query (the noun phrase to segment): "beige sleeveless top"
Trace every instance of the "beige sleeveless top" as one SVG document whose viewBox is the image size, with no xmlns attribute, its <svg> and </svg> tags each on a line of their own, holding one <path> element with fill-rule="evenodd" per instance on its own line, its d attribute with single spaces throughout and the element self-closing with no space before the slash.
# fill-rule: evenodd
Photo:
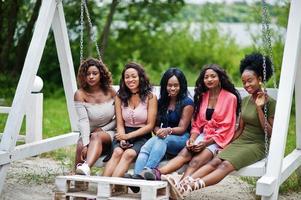
<svg viewBox="0 0 301 200">
<path fill-rule="evenodd" d="M 93 132 L 96 128 L 100 128 L 111 136 L 112 140 L 115 133 L 116 127 L 115 112 L 114 101 L 113 99 L 106 102 L 100 104 L 96 104 L 76 101 L 75 106 L 78 116 L 79 124 L 78 122 L 80 133 L 80 137 L 82 138 L 83 144 L 83 145 L 87 145 L 90 141 L 89 140 L 91 132 Z"/>
</svg>

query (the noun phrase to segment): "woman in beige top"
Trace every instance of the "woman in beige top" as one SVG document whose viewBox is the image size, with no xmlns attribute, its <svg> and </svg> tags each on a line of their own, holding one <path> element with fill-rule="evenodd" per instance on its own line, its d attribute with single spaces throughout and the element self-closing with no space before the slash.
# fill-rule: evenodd
<svg viewBox="0 0 301 200">
<path fill-rule="evenodd" d="M 97 160 L 102 153 L 104 146 L 106 151 L 110 151 L 111 142 L 115 133 L 116 125 L 115 117 L 114 98 L 116 93 L 112 87 L 112 79 L 111 74 L 105 65 L 105 64 L 98 60 L 92 59 L 87 59 L 80 65 L 77 77 L 79 88 L 75 93 L 74 98 L 76 110 L 78 115 L 80 135 L 77 145 L 76 156 L 76 174 L 90 175 L 90 168 Z"/>
</svg>

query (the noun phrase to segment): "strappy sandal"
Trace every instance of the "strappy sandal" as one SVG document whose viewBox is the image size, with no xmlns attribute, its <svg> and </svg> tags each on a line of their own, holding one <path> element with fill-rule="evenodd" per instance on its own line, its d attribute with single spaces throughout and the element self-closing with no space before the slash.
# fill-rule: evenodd
<svg viewBox="0 0 301 200">
<path fill-rule="evenodd" d="M 166 175 L 161 175 L 161 179 L 164 180 L 166 180 L 170 186 L 170 197 L 173 199 L 179 199 L 179 196 L 175 190 L 179 184 L 179 180 L 177 179 L 179 179 L 178 175 L 174 174 L 168 174 Z"/>
<path fill-rule="evenodd" d="M 190 176 L 186 176 L 186 177 L 182 179 L 179 183 L 180 185 L 183 184 L 189 184 L 194 182 L 196 180 L 194 179 Z"/>
<path fill-rule="evenodd" d="M 187 196 L 193 191 L 198 190 L 205 187 L 205 184 L 203 180 L 199 178 L 197 179 L 193 179 L 193 181 L 191 181 L 191 178 L 189 183 L 184 183 L 176 185 L 176 187 L 174 189 L 175 193 L 176 191 L 176 196 L 181 199 L 183 199 Z"/>
</svg>

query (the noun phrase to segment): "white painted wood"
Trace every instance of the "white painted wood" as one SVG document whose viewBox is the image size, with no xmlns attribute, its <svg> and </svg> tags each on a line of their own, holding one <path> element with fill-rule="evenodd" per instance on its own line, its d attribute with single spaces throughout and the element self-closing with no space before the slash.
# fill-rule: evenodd
<svg viewBox="0 0 301 200">
<path fill-rule="evenodd" d="M 11 107 L 1 106 L 0 107 L 0 113 L 9 113 L 11 109 Z"/>
<path fill-rule="evenodd" d="M 262 194 L 262 189 L 265 188 L 268 190 L 273 189 L 273 194 L 268 197 L 263 197 L 263 199 L 278 199 L 278 194 L 280 181 L 280 177 L 282 166 L 282 161 L 284 154 L 285 147 L 290 116 L 291 106 L 296 73 L 298 64 L 297 62 L 300 57 L 300 50 L 301 46 L 300 42 L 301 14 L 299 10 L 301 6 L 301 1 L 296 0 L 292 0 L 291 3 L 286 39 L 283 57 L 282 68 L 279 85 L 278 94 L 281 98 L 277 98 L 277 102 L 273 129 L 273 133 L 271 137 L 271 141 L 266 174 L 261 178 L 258 181 L 256 185 L 256 194 Z M 276 186 L 270 184 L 269 179 L 276 179 L 277 181 Z M 264 187 L 269 184 L 270 188 Z"/>
<path fill-rule="evenodd" d="M 301 150 L 301 113 L 301 57 L 298 57 L 297 65 L 297 70 L 295 86 L 295 113 L 296 119 L 295 117 L 296 125 L 296 148 Z"/>
<path fill-rule="evenodd" d="M 8 170 L 10 166 L 10 164 L 3 164 L 5 165 L 1 165 L 0 168 L 0 188 L 3 188 L 5 181 Z"/>
<path fill-rule="evenodd" d="M 277 186 L 277 181 L 276 177 L 272 177 L 264 176 L 260 179 L 262 179 L 262 182 L 261 187 L 256 187 L 256 194 L 259 195 L 264 196 L 266 198 L 272 198 L 273 200 L 272 196 L 274 191 L 274 188 L 278 187 Z"/>
<path fill-rule="evenodd" d="M 31 93 L 28 98 L 26 104 L 26 130 L 26 134 L 25 143 L 29 143 L 37 141 L 42 140 L 42 134 L 43 106 L 43 94 L 41 93 Z"/>
<path fill-rule="evenodd" d="M 38 68 L 41 58 L 48 34 L 50 26 L 54 13 L 56 5 L 55 1 L 42 1 L 39 16 L 36 23 L 34 32 L 24 64 L 22 72 L 16 91 L 14 99 L 12 105 L 12 109 L 8 116 L 6 124 L 0 146 L 0 150 L 4 150 L 8 151 L 14 148 L 17 139 L 17 135 L 20 131 L 21 125 L 25 110 L 25 101 L 30 93 Z"/>
<path fill-rule="evenodd" d="M 167 188 L 167 182 L 163 181 L 154 181 L 136 180 L 117 177 L 90 176 L 75 175 L 73 176 L 59 176 L 55 179 L 59 180 L 58 183 L 57 191 L 62 191 L 65 189 L 62 183 L 62 179 L 66 182 L 70 181 L 75 182 L 79 181 L 81 182 L 85 182 L 97 184 L 97 189 L 96 193 L 90 193 L 83 190 L 80 195 L 79 192 L 71 192 L 67 187 L 66 196 L 71 196 L 88 197 L 88 195 L 96 195 L 96 199 L 120 199 L 118 200 L 127 199 L 144 199 L 148 200 L 163 199 L 168 199 L 169 195 Z M 127 190 L 123 190 L 123 188 L 121 192 L 112 192 L 112 185 L 125 186 L 136 186 L 141 188 L 141 196 L 138 194 L 128 194 Z"/>
<path fill-rule="evenodd" d="M 265 173 L 265 162 L 266 161 L 262 160 L 250 165 L 243 168 L 230 174 L 234 175 L 245 176 L 260 177 L 264 175 Z"/>
<path fill-rule="evenodd" d="M 6 164 L 16 160 L 19 160 L 28 157 L 38 155 L 42 153 L 50 151 L 64 147 L 75 144 L 77 142 L 79 134 L 78 132 L 73 132 L 69 133 L 50 138 L 42 140 L 27 144 L 17 146 L 15 149 L 10 152 L 6 152 L 4 151 L 0 152 L 0 165 Z"/>
<path fill-rule="evenodd" d="M 74 94 L 77 89 L 73 62 L 71 52 L 68 36 L 66 23 L 65 20 L 63 8 L 61 1 L 58 4 L 56 12 L 52 23 L 52 27 L 54 34 L 56 46 L 57 49 L 60 66 L 61 73 L 65 92 L 68 111 L 71 125 L 72 131 L 78 131 L 77 122 L 77 117 L 74 104 L 73 98 Z"/>
<path fill-rule="evenodd" d="M 289 155 L 288 155 L 283 159 L 283 163 L 281 175 L 280 180 L 280 184 L 282 184 L 297 168 L 301 166 L 301 150 L 294 149 Z"/>
</svg>

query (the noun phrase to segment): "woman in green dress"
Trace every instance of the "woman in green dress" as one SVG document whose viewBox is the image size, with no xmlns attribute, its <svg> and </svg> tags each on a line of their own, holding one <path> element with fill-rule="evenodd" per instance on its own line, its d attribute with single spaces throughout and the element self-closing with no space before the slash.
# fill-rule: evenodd
<svg viewBox="0 0 301 200">
<path fill-rule="evenodd" d="M 233 171 L 240 169 L 264 158 L 265 154 L 265 121 L 264 104 L 267 103 L 267 121 L 266 128 L 268 136 L 271 137 L 276 101 L 263 92 L 262 83 L 264 75 L 263 72 L 263 56 L 257 52 L 252 54 L 248 55 L 241 61 L 240 68 L 241 78 L 244 88 L 249 94 L 249 96 L 245 97 L 242 102 L 242 111 L 240 121 L 234 137 L 233 142 L 224 149 L 211 161 L 196 171 L 195 173 L 179 182 L 172 178 L 172 174 L 165 177 L 172 186 L 172 190 L 171 194 L 174 194 L 176 199 L 182 199 L 192 191 L 208 186 L 213 185 L 221 181 L 226 176 Z M 266 80 L 268 80 L 272 75 L 271 61 L 266 56 Z"/>
</svg>

